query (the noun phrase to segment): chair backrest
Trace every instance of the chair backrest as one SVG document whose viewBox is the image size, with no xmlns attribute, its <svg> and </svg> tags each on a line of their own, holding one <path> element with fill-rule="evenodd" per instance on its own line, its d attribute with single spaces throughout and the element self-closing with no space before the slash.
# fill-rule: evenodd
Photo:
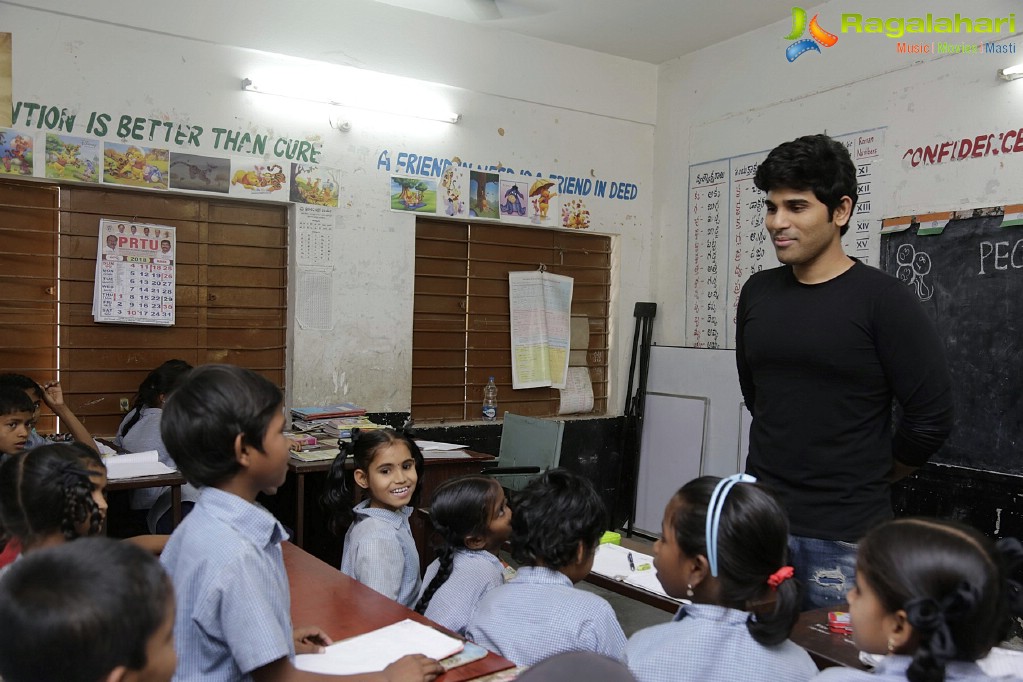
<svg viewBox="0 0 1023 682">
<path fill-rule="evenodd" d="M 498 467 L 488 470 L 488 474 L 497 476 L 504 487 L 514 490 L 520 489 L 537 474 L 512 474 L 502 475 L 501 468 L 536 467 L 542 471 L 559 466 L 564 427 L 564 421 L 529 417 L 506 412 L 504 415 L 498 462 Z"/>
</svg>

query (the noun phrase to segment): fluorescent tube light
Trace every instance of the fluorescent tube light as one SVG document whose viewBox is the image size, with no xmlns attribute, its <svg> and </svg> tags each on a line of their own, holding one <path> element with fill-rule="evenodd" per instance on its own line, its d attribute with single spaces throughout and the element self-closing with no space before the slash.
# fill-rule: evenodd
<svg viewBox="0 0 1023 682">
<path fill-rule="evenodd" d="M 1023 64 L 1018 64 L 1013 66 L 1007 67 L 998 71 L 998 77 L 1008 81 L 1023 78 Z"/>
</svg>

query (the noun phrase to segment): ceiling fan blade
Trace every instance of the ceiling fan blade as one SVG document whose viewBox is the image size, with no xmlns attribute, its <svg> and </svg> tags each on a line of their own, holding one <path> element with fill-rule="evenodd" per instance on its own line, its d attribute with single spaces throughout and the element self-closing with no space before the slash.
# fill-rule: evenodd
<svg viewBox="0 0 1023 682">
<path fill-rule="evenodd" d="M 497 5 L 496 0 L 465 0 L 479 20 L 487 21 L 501 19 L 503 15 Z"/>
</svg>

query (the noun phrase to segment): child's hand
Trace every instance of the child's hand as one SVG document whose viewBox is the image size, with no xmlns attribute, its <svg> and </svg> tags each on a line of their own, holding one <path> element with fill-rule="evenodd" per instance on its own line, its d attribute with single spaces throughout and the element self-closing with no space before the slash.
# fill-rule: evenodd
<svg viewBox="0 0 1023 682">
<path fill-rule="evenodd" d="M 314 626 L 307 626 L 294 629 L 293 634 L 296 654 L 324 653 L 324 647 L 331 645 L 332 641 L 326 633 L 318 627 Z"/>
<path fill-rule="evenodd" d="M 388 682 L 427 682 L 436 678 L 444 672 L 440 663 L 421 654 L 413 654 L 401 658 L 385 668 L 383 674 Z"/>
<path fill-rule="evenodd" d="M 296 439 L 290 438 L 285 438 L 289 443 L 289 451 L 299 452 L 301 451 L 303 444 Z"/>
<path fill-rule="evenodd" d="M 43 400 L 51 410 L 58 406 L 64 406 L 64 401 L 59 380 L 53 380 L 42 385 L 43 391 Z"/>
</svg>

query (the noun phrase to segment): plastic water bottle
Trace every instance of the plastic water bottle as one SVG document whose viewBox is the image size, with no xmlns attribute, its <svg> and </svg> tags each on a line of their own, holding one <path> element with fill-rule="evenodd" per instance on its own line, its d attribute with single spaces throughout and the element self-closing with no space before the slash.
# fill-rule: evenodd
<svg viewBox="0 0 1023 682">
<path fill-rule="evenodd" d="M 482 416 L 484 421 L 495 421 L 497 417 L 497 388 L 494 382 L 494 378 L 492 375 L 483 390 L 484 398 L 482 408 Z"/>
</svg>

